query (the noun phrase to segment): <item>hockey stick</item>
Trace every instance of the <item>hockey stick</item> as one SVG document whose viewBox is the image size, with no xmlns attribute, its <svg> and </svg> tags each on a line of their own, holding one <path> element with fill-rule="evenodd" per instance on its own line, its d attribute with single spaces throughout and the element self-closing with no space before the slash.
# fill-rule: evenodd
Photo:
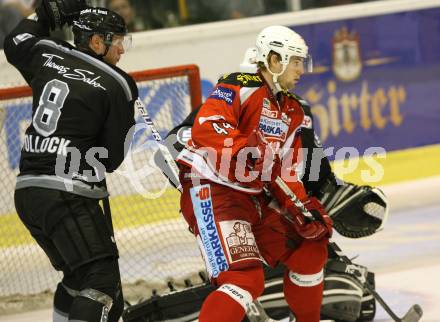
<svg viewBox="0 0 440 322">
<path fill-rule="evenodd" d="M 405 315 L 401 318 L 398 317 L 389 306 L 366 280 L 365 285 L 366 288 L 380 304 L 389 315 L 395 322 L 418 322 L 421 318 L 423 314 L 422 308 L 417 304 L 412 305 Z M 283 180 L 279 177 L 275 178 L 275 182 L 278 186 L 301 211 L 303 215 L 311 220 L 316 220 L 310 212 L 306 209 L 304 205 L 293 192 Z M 334 242 L 330 242 L 329 244 L 333 251 L 337 254 L 339 258 L 347 264 L 352 264 L 352 262 L 341 250 Z M 293 220 L 289 215 L 284 215 L 287 220 L 291 222 Z"/>
<path fill-rule="evenodd" d="M 140 99 L 138 99 L 135 104 L 142 118 L 151 131 L 154 138 L 158 145 L 161 154 L 164 158 L 171 172 L 174 177 L 169 179 L 174 183 L 176 188 L 182 193 L 182 187 L 179 180 L 179 170 L 175 161 L 172 155 L 168 149 L 162 144 L 163 140 L 160 134 L 157 130 L 149 114 L 147 109 Z"/>
</svg>

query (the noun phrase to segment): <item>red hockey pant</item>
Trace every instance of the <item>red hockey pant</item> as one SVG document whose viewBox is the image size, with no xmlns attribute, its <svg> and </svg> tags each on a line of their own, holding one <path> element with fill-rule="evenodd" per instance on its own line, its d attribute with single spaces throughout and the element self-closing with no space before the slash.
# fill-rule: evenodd
<svg viewBox="0 0 440 322">
<path fill-rule="evenodd" d="M 323 268 L 327 258 L 327 239 L 309 242 L 303 242 L 295 247 L 288 246 L 286 234 L 287 228 L 277 212 L 268 206 L 261 196 L 254 196 L 214 183 L 202 180 L 199 185 L 194 186 L 190 181 L 183 181 L 183 193 L 181 199 L 181 208 L 185 219 L 196 237 L 212 282 L 218 286 L 217 290 L 209 295 L 203 304 L 199 318 L 200 322 L 241 321 L 247 308 L 264 291 L 264 278 L 262 260 L 272 266 L 282 263 L 289 269 L 285 272 L 284 285 L 285 298 L 298 322 L 319 322 L 323 288 Z"/>
</svg>

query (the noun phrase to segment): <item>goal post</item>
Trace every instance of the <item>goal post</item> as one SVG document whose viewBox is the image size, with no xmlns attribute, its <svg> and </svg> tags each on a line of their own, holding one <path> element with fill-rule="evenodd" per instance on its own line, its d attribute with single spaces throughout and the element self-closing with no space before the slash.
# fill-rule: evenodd
<svg viewBox="0 0 440 322">
<path fill-rule="evenodd" d="M 183 76 L 188 78 L 188 89 L 190 94 L 190 100 L 192 109 L 196 108 L 200 105 L 202 101 L 201 84 L 199 69 L 197 65 L 183 65 L 175 67 L 167 67 L 155 69 L 133 72 L 129 74 L 138 82 L 141 81 L 162 79 L 161 78 L 179 77 Z"/>
<path fill-rule="evenodd" d="M 113 173 L 107 175 L 107 181 L 115 233 L 120 255 L 120 265 L 124 294 L 129 301 L 137 298 L 150 296 L 152 289 L 164 291 L 171 280 L 176 285 L 184 285 L 185 280 L 198 276 L 198 272 L 205 269 L 199 254 L 196 242 L 179 213 L 179 193 L 169 185 L 168 181 L 154 164 L 153 157 L 157 147 L 149 130 L 135 110 L 137 125 L 133 136 L 132 145 L 122 165 Z M 39 306 L 35 303 L 28 304 L 34 300 L 49 305 L 51 294 L 60 278 L 60 273 L 55 272 L 44 254 L 21 223 L 15 211 L 13 198 L 16 176 L 18 172 L 20 152 L 23 143 L 25 130 L 31 121 L 32 105 L 31 89 L 27 87 L 0 88 L 0 274 L 0 301 L 5 304 L 0 307 L 0 314 Z M 135 72 L 131 73 L 137 84 L 140 98 L 144 103 L 158 130 L 162 136 L 182 121 L 194 108 L 201 104 L 201 86 L 198 66 L 194 65 L 183 65 Z M 49 299 L 43 302 L 40 297 L 41 293 Z"/>
</svg>

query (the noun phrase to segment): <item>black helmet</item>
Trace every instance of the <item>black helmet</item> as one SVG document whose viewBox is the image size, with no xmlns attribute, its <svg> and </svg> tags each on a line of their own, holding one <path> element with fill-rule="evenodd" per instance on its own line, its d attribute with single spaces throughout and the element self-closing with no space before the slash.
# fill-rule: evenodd
<svg viewBox="0 0 440 322">
<path fill-rule="evenodd" d="M 77 47 L 87 49 L 90 37 L 95 34 L 101 34 L 104 38 L 104 43 L 109 47 L 112 43 L 113 35 L 127 35 L 128 30 L 124 20 L 119 14 L 105 8 L 101 8 L 88 8 L 81 11 L 78 20 L 74 21 L 72 29 L 74 36 L 74 42 Z"/>
</svg>

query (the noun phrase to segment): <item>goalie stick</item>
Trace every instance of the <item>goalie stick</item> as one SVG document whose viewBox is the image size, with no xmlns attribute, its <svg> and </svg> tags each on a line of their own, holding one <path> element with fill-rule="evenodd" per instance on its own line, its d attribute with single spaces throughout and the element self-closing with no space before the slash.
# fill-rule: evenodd
<svg viewBox="0 0 440 322">
<path fill-rule="evenodd" d="M 394 321 L 399 322 L 415 322 L 419 321 L 423 314 L 422 308 L 417 304 L 412 305 L 405 315 L 401 318 L 398 317 L 386 303 L 383 299 L 374 289 L 367 281 L 365 285 L 367 289 L 373 296 L 381 305 Z M 352 262 L 342 251 L 336 243 L 330 241 L 329 245 L 332 250 L 336 253 L 341 260 L 347 264 L 352 264 Z"/>
<path fill-rule="evenodd" d="M 417 304 L 412 305 L 407 312 L 402 318 L 399 318 L 389 306 L 370 284 L 366 280 L 365 285 L 366 288 L 380 304 L 389 315 L 395 322 L 418 322 L 421 318 L 423 314 L 422 308 Z M 307 218 L 311 220 L 316 220 L 310 212 L 306 209 L 304 205 L 288 186 L 280 177 L 275 178 L 275 182 L 278 186 L 290 199 L 301 211 L 303 215 Z M 330 241 L 329 245 L 331 249 L 335 252 L 342 261 L 349 265 L 353 264 L 351 260 L 345 255 L 343 253 L 336 243 Z M 288 221 L 292 222 L 293 219 L 287 215 L 283 215 Z"/>
</svg>

